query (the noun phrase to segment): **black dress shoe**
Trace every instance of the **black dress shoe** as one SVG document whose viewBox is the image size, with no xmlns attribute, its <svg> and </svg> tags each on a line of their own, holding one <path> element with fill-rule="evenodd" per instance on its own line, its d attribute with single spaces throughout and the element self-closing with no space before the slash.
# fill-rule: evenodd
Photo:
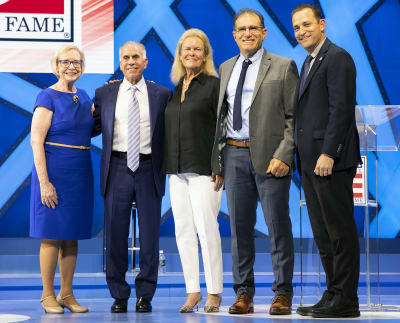
<svg viewBox="0 0 400 323">
<path fill-rule="evenodd" d="M 327 291 L 325 291 L 321 299 L 316 304 L 312 306 L 302 307 L 298 307 L 296 311 L 297 314 L 304 316 L 311 316 L 314 310 L 318 308 L 320 308 L 326 305 L 327 303 L 331 301 L 334 295 L 330 293 Z"/>
<path fill-rule="evenodd" d="M 142 297 L 141 297 L 137 300 L 136 305 L 136 312 L 150 312 L 152 311 L 152 307 L 151 302 L 146 299 Z"/>
<path fill-rule="evenodd" d="M 126 313 L 127 311 L 127 300 L 125 299 L 115 299 L 115 300 L 111 307 L 111 313 Z"/>
<path fill-rule="evenodd" d="M 312 315 L 313 318 L 342 318 L 359 317 L 360 315 L 359 307 L 358 303 L 347 299 L 339 295 L 335 295 L 333 299 L 324 306 L 313 310 Z"/>
</svg>

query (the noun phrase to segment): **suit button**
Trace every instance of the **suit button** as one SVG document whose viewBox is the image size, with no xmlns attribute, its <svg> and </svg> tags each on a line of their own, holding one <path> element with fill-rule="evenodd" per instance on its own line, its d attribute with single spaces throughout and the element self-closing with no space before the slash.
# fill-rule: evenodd
<svg viewBox="0 0 400 323">
<path fill-rule="evenodd" d="M 299 133 L 303 133 L 303 129 L 301 127 L 299 130 Z"/>
</svg>

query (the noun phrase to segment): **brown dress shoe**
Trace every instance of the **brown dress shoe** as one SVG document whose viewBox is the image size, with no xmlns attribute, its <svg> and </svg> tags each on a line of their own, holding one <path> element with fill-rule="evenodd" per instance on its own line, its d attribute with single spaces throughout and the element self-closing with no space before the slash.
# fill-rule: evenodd
<svg viewBox="0 0 400 323">
<path fill-rule="evenodd" d="M 254 311 L 254 307 L 253 300 L 247 293 L 243 293 L 239 295 L 237 295 L 235 303 L 229 308 L 229 313 L 232 314 L 242 314 L 253 313 Z"/>
<path fill-rule="evenodd" d="M 269 312 L 270 315 L 286 315 L 291 314 L 291 302 L 286 296 L 282 295 L 275 295 L 271 304 Z"/>
</svg>

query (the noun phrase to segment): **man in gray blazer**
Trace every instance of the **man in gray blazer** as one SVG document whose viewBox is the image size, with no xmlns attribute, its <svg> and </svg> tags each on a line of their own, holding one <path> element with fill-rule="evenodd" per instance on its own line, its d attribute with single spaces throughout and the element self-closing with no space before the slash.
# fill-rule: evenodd
<svg viewBox="0 0 400 323">
<path fill-rule="evenodd" d="M 242 9 L 235 15 L 233 36 L 240 50 L 240 54 L 223 63 L 219 69 L 221 80 L 218 107 L 218 123 L 212 159 L 213 177 L 224 176 L 231 227 L 231 248 L 233 264 L 234 289 L 237 295 L 235 303 L 229 308 L 229 312 L 234 315 L 254 312 L 253 297 L 255 293 L 253 264 L 255 259 L 254 237 L 257 203 L 260 200 L 269 233 L 271 255 L 275 280 L 272 287 L 275 295 L 270 308 L 269 314 L 290 314 L 293 293 L 292 282 L 294 259 L 292 229 L 288 206 L 294 150 L 293 129 L 293 107 L 298 77 L 297 67 L 294 61 L 268 52 L 261 45 L 267 34 L 263 17 L 259 12 L 249 9 Z"/>
</svg>

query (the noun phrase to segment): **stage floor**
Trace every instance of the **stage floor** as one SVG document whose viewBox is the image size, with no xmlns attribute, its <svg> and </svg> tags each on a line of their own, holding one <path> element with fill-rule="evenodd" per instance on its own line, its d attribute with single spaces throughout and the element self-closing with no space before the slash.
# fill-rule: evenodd
<svg viewBox="0 0 400 323">
<path fill-rule="evenodd" d="M 259 322 L 297 322 L 316 321 L 316 319 L 300 316 L 294 313 L 286 316 L 269 316 L 268 311 L 267 298 L 259 296 L 255 298 L 255 313 L 247 315 L 232 315 L 228 314 L 228 307 L 234 302 L 234 296 L 224 297 L 220 313 L 212 314 L 205 314 L 201 307 L 196 313 L 182 314 L 177 311 L 185 300 L 185 297 L 155 297 L 152 302 L 153 308 L 153 313 L 135 313 L 135 299 L 131 299 L 128 305 L 128 313 L 118 314 L 114 314 L 110 313 L 110 307 L 113 300 L 109 298 L 80 299 L 81 304 L 89 307 L 90 311 L 83 314 L 71 313 L 67 310 L 63 315 L 48 314 L 44 313 L 40 305 L 38 300 L 0 300 L 0 322 L 16 322 L 25 320 L 29 322 L 131 322 L 151 323 L 160 322 L 164 322 L 173 323 L 177 322 L 198 323 L 202 322 L 213 323 L 238 322 L 242 323 Z M 400 322 L 400 312 L 384 311 L 386 312 L 372 312 L 363 310 L 360 318 L 350 320 L 352 321 L 364 321 L 368 322 L 393 321 Z M 400 296 L 391 296 L 392 303 L 399 303 Z M 343 320 L 326 319 L 322 321 L 334 322 Z"/>
<path fill-rule="evenodd" d="M 319 297 L 325 288 L 323 275 L 321 288 L 317 287 L 319 280 L 317 273 L 309 273 L 303 276 L 303 284 L 300 280 L 300 273 L 296 272 L 293 279 L 294 291 L 295 296 L 293 300 L 293 314 L 286 316 L 269 316 L 268 311 L 273 295 L 271 288 L 273 281 L 273 272 L 255 272 L 255 278 L 256 284 L 255 313 L 247 315 L 229 315 L 228 309 L 235 299 L 232 287 L 233 279 L 231 272 L 224 272 L 224 285 L 222 305 L 220 313 L 212 314 L 206 314 L 201 306 L 197 312 L 189 314 L 179 314 L 179 307 L 184 303 L 186 296 L 185 286 L 182 272 L 169 272 L 159 275 L 157 290 L 152 302 L 153 308 L 153 313 L 136 313 L 134 283 L 136 272 L 127 274 L 127 280 L 132 288 L 127 314 L 113 314 L 109 312 L 113 300 L 110 296 L 104 273 L 100 272 L 86 273 L 76 273 L 74 280 L 74 294 L 82 305 L 89 307 L 89 312 L 84 314 L 70 313 L 67 309 L 64 315 L 53 315 L 44 313 L 39 301 L 41 296 L 42 286 L 41 278 L 39 273 L 25 273 L 11 272 L 9 273 L 0 273 L 0 323 L 25 321 L 37 322 L 130 322 L 151 323 L 162 322 L 173 323 L 177 322 L 198 323 L 204 322 L 213 323 L 238 322 L 242 323 L 253 322 L 304 322 L 317 320 L 309 317 L 303 317 L 295 314 L 295 309 L 299 306 L 302 294 L 304 305 L 317 303 Z M 365 277 L 362 273 L 359 288 L 359 298 L 362 312 L 362 316 L 351 321 L 361 321 L 376 322 L 385 321 L 400 322 L 400 273 L 384 273 L 379 277 L 380 287 L 377 289 L 375 276 L 372 282 L 372 292 L 380 292 L 380 299 L 375 297 L 372 302 L 384 304 L 386 310 L 377 312 L 368 310 L 363 304 L 367 304 Z M 201 291 L 204 299 L 201 305 L 204 306 L 206 295 L 204 273 L 200 274 Z M 57 272 L 55 279 L 56 294 L 60 287 L 60 277 Z M 326 322 L 346 321 L 330 319 Z M 390 306 L 398 311 L 390 310 Z"/>
</svg>

